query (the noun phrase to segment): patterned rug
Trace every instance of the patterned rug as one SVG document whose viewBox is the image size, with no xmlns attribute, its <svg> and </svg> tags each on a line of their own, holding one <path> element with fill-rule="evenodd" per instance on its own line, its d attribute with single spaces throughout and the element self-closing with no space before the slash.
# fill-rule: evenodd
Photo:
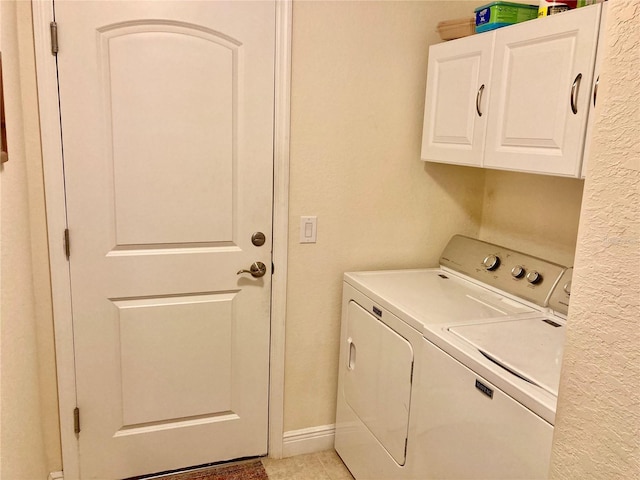
<svg viewBox="0 0 640 480">
<path fill-rule="evenodd" d="M 268 477 L 263 467 L 262 463 L 258 460 L 251 461 L 229 465 L 222 465 L 210 467 L 202 469 L 163 476 L 161 480 L 268 480 Z"/>
</svg>

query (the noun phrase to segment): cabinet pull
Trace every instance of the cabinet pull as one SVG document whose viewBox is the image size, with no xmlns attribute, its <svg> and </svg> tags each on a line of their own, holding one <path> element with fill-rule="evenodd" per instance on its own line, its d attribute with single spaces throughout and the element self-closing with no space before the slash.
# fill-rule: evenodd
<svg viewBox="0 0 640 480">
<path fill-rule="evenodd" d="M 483 83 L 480 88 L 478 90 L 476 100 L 476 108 L 477 112 L 480 117 L 482 116 L 482 113 L 480 109 L 480 105 L 482 97 L 482 96 L 485 86 Z"/>
<path fill-rule="evenodd" d="M 594 107 L 596 106 L 597 94 L 598 90 L 599 78 L 599 74 L 594 85 L 593 99 L 593 103 Z"/>
<path fill-rule="evenodd" d="M 4 93 L 2 78 L 2 57 L 0 52 L 0 164 L 6 163 L 8 160 L 7 136 L 6 127 L 5 116 Z"/>
<path fill-rule="evenodd" d="M 580 72 L 576 77 L 572 85 L 570 101 L 572 111 L 575 115 L 578 112 L 576 102 L 577 96 L 579 91 L 579 87 L 581 82 L 582 75 Z"/>
</svg>

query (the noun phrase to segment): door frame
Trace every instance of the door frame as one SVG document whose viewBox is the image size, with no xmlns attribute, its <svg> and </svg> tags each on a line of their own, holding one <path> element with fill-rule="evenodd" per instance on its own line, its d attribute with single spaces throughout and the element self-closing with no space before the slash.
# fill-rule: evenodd
<svg viewBox="0 0 640 480">
<path fill-rule="evenodd" d="M 76 406 L 76 383 L 69 264 L 66 258 L 63 240 L 64 232 L 67 225 L 56 65 L 56 58 L 51 52 L 50 23 L 53 19 L 53 0 L 32 0 L 38 96 L 42 148 L 53 307 L 62 458 L 65 479 L 79 479 L 79 449 L 78 438 L 74 431 L 73 411 Z M 285 329 L 287 274 L 290 112 L 291 64 L 292 0 L 276 0 L 276 29 L 274 138 L 273 231 L 272 260 L 275 266 L 272 282 L 270 322 L 271 328 L 270 338 L 268 452 L 270 457 L 281 458 L 283 453 Z M 59 46 L 64 53 L 64 45 Z"/>
</svg>

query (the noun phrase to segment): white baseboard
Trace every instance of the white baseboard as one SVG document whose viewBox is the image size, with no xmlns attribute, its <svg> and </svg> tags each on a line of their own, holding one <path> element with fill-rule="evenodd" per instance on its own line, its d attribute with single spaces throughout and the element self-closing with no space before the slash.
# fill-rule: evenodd
<svg viewBox="0 0 640 480">
<path fill-rule="evenodd" d="M 58 472 L 53 472 L 49 473 L 48 478 L 48 480 L 63 480 L 63 472 L 61 471 L 56 471 Z"/>
<path fill-rule="evenodd" d="M 282 453 L 284 458 L 298 455 L 318 452 L 334 448 L 335 426 L 336 425 L 332 424 L 291 431 L 284 432 L 283 439 L 283 449 Z"/>
</svg>

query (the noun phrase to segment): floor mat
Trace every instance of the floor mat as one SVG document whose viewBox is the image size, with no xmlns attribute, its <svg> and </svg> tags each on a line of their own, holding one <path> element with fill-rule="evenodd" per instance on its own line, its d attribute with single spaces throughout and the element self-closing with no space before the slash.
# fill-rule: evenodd
<svg viewBox="0 0 640 480">
<path fill-rule="evenodd" d="M 189 472 L 184 472 L 163 476 L 161 480 L 268 480 L 268 477 L 264 469 L 262 463 L 258 460 L 229 465 L 222 465 L 196 470 Z"/>
</svg>

